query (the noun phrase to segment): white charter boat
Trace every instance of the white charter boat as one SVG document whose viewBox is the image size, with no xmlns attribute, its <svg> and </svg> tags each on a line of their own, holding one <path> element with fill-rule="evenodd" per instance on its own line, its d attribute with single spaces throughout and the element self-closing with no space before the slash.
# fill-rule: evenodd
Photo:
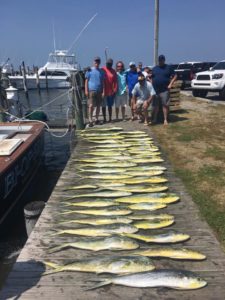
<svg viewBox="0 0 225 300">
<path fill-rule="evenodd" d="M 49 54 L 49 59 L 47 63 L 42 67 L 38 69 L 38 74 L 30 75 L 26 75 L 26 84 L 28 89 L 37 89 L 37 84 L 38 78 L 39 76 L 39 80 L 40 88 L 46 88 L 48 85 L 48 88 L 67 88 L 71 86 L 71 83 L 67 80 L 70 75 L 70 71 L 77 71 L 78 69 L 74 54 L 68 54 L 68 50 L 55 50 L 54 52 Z M 9 76 L 10 84 L 19 89 L 24 89 L 23 79 L 24 80 L 22 75 L 16 75 L 12 76 Z"/>
</svg>

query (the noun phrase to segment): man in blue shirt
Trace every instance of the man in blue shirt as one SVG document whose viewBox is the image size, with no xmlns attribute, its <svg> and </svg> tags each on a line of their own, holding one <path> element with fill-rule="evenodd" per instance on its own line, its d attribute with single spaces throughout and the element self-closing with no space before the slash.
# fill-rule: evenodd
<svg viewBox="0 0 225 300">
<path fill-rule="evenodd" d="M 129 106 L 131 106 L 132 92 L 133 89 L 135 85 L 138 81 L 138 74 L 135 62 L 130 62 L 129 65 L 129 71 L 127 73 L 127 80 L 126 78 L 127 82 L 128 89 L 129 101 Z"/>
<path fill-rule="evenodd" d="M 93 111 L 96 106 L 96 119 L 95 123 L 97 124 L 99 123 L 98 119 L 100 110 L 100 106 L 102 105 L 102 101 L 104 94 L 104 71 L 99 68 L 101 61 L 100 57 L 95 57 L 94 60 L 94 64 L 91 70 L 87 71 L 85 75 L 86 80 L 85 81 L 85 95 L 88 97 L 89 101 L 88 105 L 89 107 L 89 127 L 93 127 Z"/>
<path fill-rule="evenodd" d="M 169 65 L 165 64 L 165 57 L 164 55 L 160 55 L 158 59 L 158 65 L 153 68 L 152 71 L 152 83 L 156 93 L 156 97 L 153 102 L 153 122 L 156 123 L 159 109 L 159 104 L 161 103 L 162 104 L 164 119 L 164 125 L 168 125 L 168 118 L 170 99 L 169 91 L 177 77 L 175 74 L 175 72 L 171 69 Z"/>
</svg>

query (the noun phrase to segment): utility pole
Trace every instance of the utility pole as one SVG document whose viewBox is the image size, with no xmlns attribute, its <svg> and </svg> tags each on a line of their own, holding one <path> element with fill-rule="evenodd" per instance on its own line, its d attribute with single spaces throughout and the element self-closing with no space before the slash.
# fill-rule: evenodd
<svg viewBox="0 0 225 300">
<path fill-rule="evenodd" d="M 158 47 L 159 31 L 159 0 L 155 0 L 155 10 L 154 27 L 154 65 L 157 65 L 158 61 Z"/>
</svg>

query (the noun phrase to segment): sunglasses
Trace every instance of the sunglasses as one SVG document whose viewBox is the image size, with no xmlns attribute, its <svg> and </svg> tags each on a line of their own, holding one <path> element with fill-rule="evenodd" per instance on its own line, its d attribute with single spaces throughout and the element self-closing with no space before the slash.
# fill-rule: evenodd
<svg viewBox="0 0 225 300">
<path fill-rule="evenodd" d="M 124 66 L 120 65 L 117 65 L 117 69 L 118 68 L 122 67 L 121 68 Z"/>
</svg>

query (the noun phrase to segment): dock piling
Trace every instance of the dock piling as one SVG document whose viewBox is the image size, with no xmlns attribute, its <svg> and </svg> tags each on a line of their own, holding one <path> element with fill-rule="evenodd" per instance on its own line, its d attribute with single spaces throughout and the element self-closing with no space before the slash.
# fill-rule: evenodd
<svg viewBox="0 0 225 300">
<path fill-rule="evenodd" d="M 27 204 L 24 208 L 24 212 L 26 227 L 27 236 L 29 236 L 33 229 L 41 213 L 45 206 L 45 202 L 41 201 L 34 201 L 32 202 Z"/>
<path fill-rule="evenodd" d="M 81 130 L 85 128 L 84 121 L 82 107 L 82 83 L 81 81 L 82 79 L 79 73 L 74 71 L 72 72 L 71 73 L 72 92 L 72 100 L 75 110 L 75 116 L 76 128 L 77 130 Z"/>
<path fill-rule="evenodd" d="M 28 92 L 27 85 L 26 74 L 26 70 L 24 60 L 22 63 L 22 71 L 23 81 L 23 85 L 26 97 L 28 98 Z"/>
<path fill-rule="evenodd" d="M 45 68 L 45 77 L 46 89 L 48 92 L 48 79 L 47 72 L 47 68 Z"/>
</svg>

